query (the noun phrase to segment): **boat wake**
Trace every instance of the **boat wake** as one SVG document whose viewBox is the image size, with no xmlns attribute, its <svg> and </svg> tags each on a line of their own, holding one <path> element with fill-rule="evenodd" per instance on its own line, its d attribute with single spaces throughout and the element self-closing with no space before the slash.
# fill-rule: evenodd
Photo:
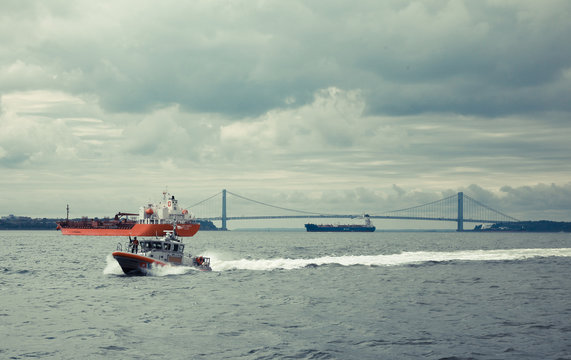
<svg viewBox="0 0 571 360">
<path fill-rule="evenodd" d="M 470 250 L 447 252 L 406 252 L 384 255 L 362 255 L 328 256 L 304 259 L 275 258 L 271 259 L 249 259 L 225 260 L 215 254 L 205 254 L 211 258 L 211 266 L 213 271 L 243 270 L 266 271 L 279 269 L 290 270 L 327 265 L 354 266 L 358 265 L 371 267 L 380 266 L 402 266 L 429 263 L 435 263 L 455 261 L 515 261 L 536 258 L 559 257 L 571 257 L 571 248 L 539 248 L 537 249 L 510 249 L 488 250 Z M 166 266 L 151 270 L 148 275 L 155 276 L 180 275 L 197 272 L 196 268 L 185 266 Z M 109 275 L 124 275 L 117 261 L 110 255 L 106 258 L 107 263 L 103 273 Z"/>
<path fill-rule="evenodd" d="M 491 250 L 472 250 L 449 252 L 404 252 L 396 254 L 382 255 L 363 255 L 329 256 L 307 259 L 291 259 L 283 258 L 254 260 L 250 259 L 228 260 L 217 259 L 215 255 L 211 255 L 213 271 L 240 270 L 255 270 L 264 271 L 278 269 L 288 270 L 329 265 L 353 266 L 357 265 L 368 266 L 397 266 L 437 262 L 460 261 L 514 261 L 542 257 L 571 257 L 571 248 L 555 248 L 551 249 L 513 249 Z"/>
</svg>

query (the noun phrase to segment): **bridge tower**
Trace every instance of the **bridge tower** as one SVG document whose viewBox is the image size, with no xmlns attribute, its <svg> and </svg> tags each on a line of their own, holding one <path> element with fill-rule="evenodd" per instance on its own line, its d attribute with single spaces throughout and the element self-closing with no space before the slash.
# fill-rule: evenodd
<svg viewBox="0 0 571 360">
<path fill-rule="evenodd" d="M 227 229 L 227 223 L 226 225 L 227 220 L 226 201 L 226 189 L 223 189 L 222 192 L 222 230 L 226 231 Z"/>
<path fill-rule="evenodd" d="M 457 218 L 457 231 L 463 231 L 463 192 L 459 192 L 458 195 L 458 199 Z"/>
</svg>

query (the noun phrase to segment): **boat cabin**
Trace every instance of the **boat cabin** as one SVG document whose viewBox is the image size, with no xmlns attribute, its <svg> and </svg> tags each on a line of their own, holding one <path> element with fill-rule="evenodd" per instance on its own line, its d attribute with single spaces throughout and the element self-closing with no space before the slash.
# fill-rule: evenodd
<svg viewBox="0 0 571 360">
<path fill-rule="evenodd" d="M 184 251 L 184 245 L 173 236 L 171 237 L 167 236 L 164 240 L 141 240 L 139 243 L 139 249 L 138 253 L 140 254 L 160 261 L 173 263 L 181 265 Z"/>
</svg>

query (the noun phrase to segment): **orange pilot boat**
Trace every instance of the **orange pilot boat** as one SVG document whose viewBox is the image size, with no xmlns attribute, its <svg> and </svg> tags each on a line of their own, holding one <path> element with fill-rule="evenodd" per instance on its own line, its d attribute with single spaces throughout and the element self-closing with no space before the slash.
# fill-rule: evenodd
<svg viewBox="0 0 571 360">
<path fill-rule="evenodd" d="M 83 218 L 79 220 L 69 220 L 69 207 L 68 210 L 68 219 L 57 222 L 57 229 L 61 231 L 63 235 L 110 236 L 137 236 L 150 237 L 163 236 L 168 232 L 173 230 L 173 223 L 177 235 L 183 237 L 190 237 L 196 234 L 200 228 L 200 225 L 189 211 L 185 209 L 179 209 L 177 200 L 169 193 L 163 191 L 163 200 L 157 204 L 151 203 L 141 207 L 138 214 L 118 212 L 113 219 L 93 219 Z"/>
<path fill-rule="evenodd" d="M 123 245 L 119 243 L 116 251 L 112 253 L 113 258 L 118 262 L 121 268 L 126 275 L 147 275 L 150 271 L 168 266 L 183 266 L 192 267 L 201 271 L 211 271 L 210 262 L 210 258 L 202 256 L 193 256 L 189 254 L 184 254 L 185 245 L 172 229 L 166 235 L 161 238 L 138 240 L 136 238 L 132 239 L 126 247 L 126 251 L 123 251 Z"/>
</svg>

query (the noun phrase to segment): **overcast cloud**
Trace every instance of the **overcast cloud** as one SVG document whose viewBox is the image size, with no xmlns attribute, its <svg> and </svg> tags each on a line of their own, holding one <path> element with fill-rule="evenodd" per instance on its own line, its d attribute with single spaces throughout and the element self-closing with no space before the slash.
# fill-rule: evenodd
<svg viewBox="0 0 571 360">
<path fill-rule="evenodd" d="M 120 210 L 133 211 L 148 200 L 158 200 L 165 186 L 187 206 L 225 189 L 259 200 L 299 210 L 348 213 L 381 212 L 432 201 L 460 191 L 520 219 L 570 220 L 571 198 L 571 1 L 557 1 L 248 1 L 1 1 L 0 10 L 0 215 L 65 216 L 65 204 L 72 206 L 72 215 L 104 216 Z"/>
</svg>

